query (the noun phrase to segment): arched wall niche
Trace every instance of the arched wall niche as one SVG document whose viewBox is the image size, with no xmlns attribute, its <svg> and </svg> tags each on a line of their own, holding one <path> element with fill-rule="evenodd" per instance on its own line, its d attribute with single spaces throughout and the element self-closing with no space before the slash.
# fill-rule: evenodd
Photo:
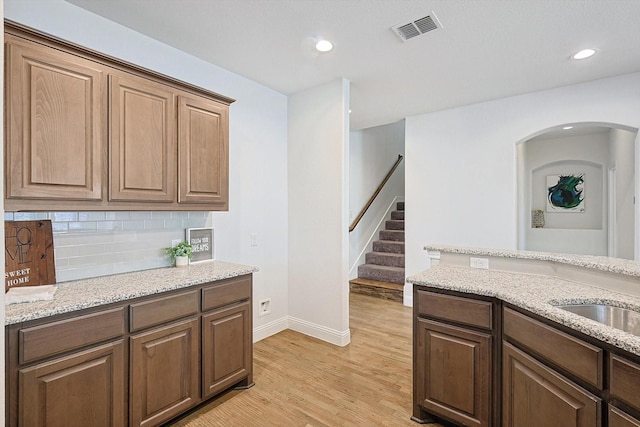
<svg viewBox="0 0 640 427">
<path fill-rule="evenodd" d="M 539 131 L 517 142 L 518 248 L 523 250 L 609 256 L 636 259 L 635 229 L 636 215 L 634 202 L 635 192 L 635 161 L 637 149 L 637 129 L 625 125 L 592 122 L 588 123 L 567 123 Z M 575 210 L 554 208 L 548 201 L 548 190 L 557 176 L 582 176 L 583 203 Z M 536 228 L 532 220 L 534 210 L 542 211 L 544 216 L 544 227 Z"/>
</svg>

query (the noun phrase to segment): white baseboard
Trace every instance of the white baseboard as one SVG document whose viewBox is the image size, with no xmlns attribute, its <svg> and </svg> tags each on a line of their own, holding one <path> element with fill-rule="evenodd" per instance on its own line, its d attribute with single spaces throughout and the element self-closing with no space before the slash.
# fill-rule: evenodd
<svg viewBox="0 0 640 427">
<path fill-rule="evenodd" d="M 350 330 L 342 331 L 338 331 L 300 319 L 289 317 L 289 328 L 295 331 L 330 343 L 339 346 L 347 346 L 350 342 Z"/>
<path fill-rule="evenodd" d="M 409 283 L 405 283 L 403 291 L 403 305 L 410 307 L 413 307 L 413 284 Z"/>
<path fill-rule="evenodd" d="M 288 316 L 286 316 L 281 318 L 255 328 L 254 327 L 253 334 L 253 341 L 254 343 L 285 330 L 288 329 Z"/>
<path fill-rule="evenodd" d="M 294 318 L 290 316 L 286 316 L 255 328 L 253 331 L 253 341 L 254 343 L 288 329 L 325 341 L 338 346 L 347 346 L 350 342 L 350 329 L 342 332 L 319 325 L 300 319 Z"/>
</svg>

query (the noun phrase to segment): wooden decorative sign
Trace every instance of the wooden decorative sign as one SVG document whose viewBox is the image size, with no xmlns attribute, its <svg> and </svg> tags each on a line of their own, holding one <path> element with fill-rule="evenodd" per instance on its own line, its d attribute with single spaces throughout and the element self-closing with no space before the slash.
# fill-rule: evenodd
<svg viewBox="0 0 640 427">
<path fill-rule="evenodd" d="M 56 283 L 53 238 L 51 220 L 38 220 L 36 221 L 5 221 L 5 293 L 12 287 L 47 285 Z"/>
</svg>

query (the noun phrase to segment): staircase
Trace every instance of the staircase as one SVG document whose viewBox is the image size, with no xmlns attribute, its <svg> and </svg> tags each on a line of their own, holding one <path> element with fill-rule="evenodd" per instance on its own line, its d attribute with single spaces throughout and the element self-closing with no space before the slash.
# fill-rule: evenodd
<svg viewBox="0 0 640 427">
<path fill-rule="evenodd" d="M 373 242 L 373 251 L 365 255 L 365 264 L 358 266 L 358 278 L 349 281 L 351 292 L 369 295 L 385 299 L 402 302 L 405 279 L 404 208 L 404 202 L 399 202 L 395 205 L 397 210 L 391 212 L 391 219 L 386 221 L 384 230 L 380 231 L 378 240 Z"/>
</svg>

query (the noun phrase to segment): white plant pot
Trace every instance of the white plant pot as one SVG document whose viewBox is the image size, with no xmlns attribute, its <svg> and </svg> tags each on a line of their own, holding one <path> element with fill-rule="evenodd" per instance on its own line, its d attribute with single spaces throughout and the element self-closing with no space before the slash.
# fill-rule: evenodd
<svg viewBox="0 0 640 427">
<path fill-rule="evenodd" d="M 189 258 L 186 256 L 176 256 L 175 259 L 175 263 L 176 267 L 181 267 L 188 266 L 188 264 Z"/>
</svg>

